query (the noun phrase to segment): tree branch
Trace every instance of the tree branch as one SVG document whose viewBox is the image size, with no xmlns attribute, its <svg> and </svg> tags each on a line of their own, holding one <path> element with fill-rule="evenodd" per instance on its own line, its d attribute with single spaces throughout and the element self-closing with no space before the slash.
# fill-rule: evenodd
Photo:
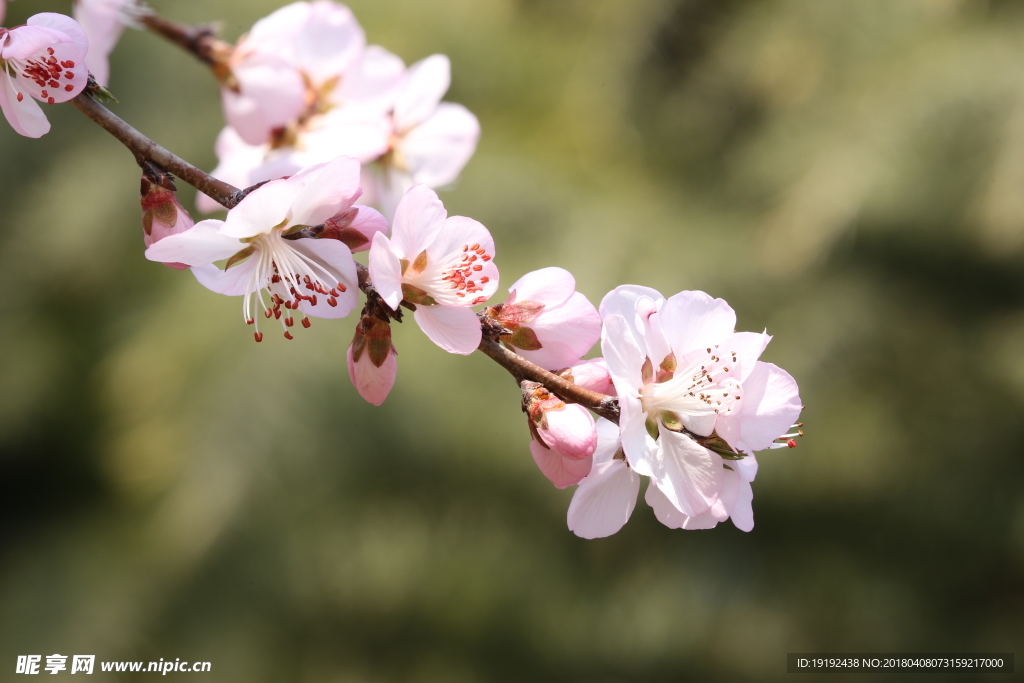
<svg viewBox="0 0 1024 683">
<path fill-rule="evenodd" d="M 139 22 L 152 32 L 166 39 L 184 50 L 209 67 L 220 82 L 233 90 L 237 90 L 237 85 L 228 65 L 228 59 L 233 49 L 232 45 L 218 38 L 219 27 L 215 24 L 188 25 L 167 20 L 150 11 L 139 18 Z"/>
<path fill-rule="evenodd" d="M 90 85 L 81 93 L 71 100 L 72 104 L 125 145 L 134 155 L 137 163 L 141 166 L 147 160 L 154 162 L 228 208 L 234 205 L 228 203 L 231 197 L 240 191 L 237 188 L 213 177 L 175 155 L 144 135 L 114 114 L 97 100 L 94 95 L 94 81 L 90 78 Z"/>
<path fill-rule="evenodd" d="M 257 186 L 241 190 L 211 176 L 165 149 L 118 117 L 96 100 L 94 93 L 100 90 L 91 76 L 89 86 L 70 102 L 77 108 L 110 133 L 130 150 L 141 167 L 148 160 L 159 165 L 229 209 L 235 206 Z M 481 319 L 483 336 L 478 349 L 510 372 L 517 381 L 530 380 L 538 382 L 565 401 L 580 404 L 605 418 L 617 423 L 619 418 L 619 406 L 616 398 L 583 388 L 538 366 L 506 348 L 492 338 L 491 324 Z M 366 296 L 389 312 L 390 317 L 401 321 L 400 311 L 394 311 L 383 302 L 370 280 L 368 267 L 357 263 L 359 286 Z"/>
</svg>

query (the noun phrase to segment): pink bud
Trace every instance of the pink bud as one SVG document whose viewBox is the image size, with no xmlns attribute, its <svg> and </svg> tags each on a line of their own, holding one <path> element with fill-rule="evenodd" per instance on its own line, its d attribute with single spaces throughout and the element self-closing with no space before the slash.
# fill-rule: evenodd
<svg viewBox="0 0 1024 683">
<path fill-rule="evenodd" d="M 597 438 L 595 423 L 588 410 L 577 404 L 562 404 L 561 408 L 545 410 L 543 423 L 537 428 L 537 432 L 544 444 L 568 458 L 579 460 L 591 456 L 596 448 Z"/>
<path fill-rule="evenodd" d="M 603 358 L 598 358 L 579 362 L 567 370 L 574 383 L 586 389 L 616 397 L 616 391 L 606 364 Z"/>
<path fill-rule="evenodd" d="M 176 188 L 170 175 L 150 162 L 146 162 L 140 188 L 141 196 L 140 203 L 143 210 L 142 221 L 144 232 L 144 242 L 147 248 L 166 237 L 183 232 L 193 227 L 194 221 L 177 199 L 175 192 Z M 182 263 L 164 263 L 169 267 L 180 270 L 189 267 Z"/>
<path fill-rule="evenodd" d="M 370 313 L 364 307 L 363 316 L 357 325 L 353 341 L 347 351 L 347 363 L 351 381 L 361 396 L 371 404 L 380 405 L 384 402 L 394 384 L 397 373 L 397 353 L 392 343 L 390 323 Z"/>
</svg>

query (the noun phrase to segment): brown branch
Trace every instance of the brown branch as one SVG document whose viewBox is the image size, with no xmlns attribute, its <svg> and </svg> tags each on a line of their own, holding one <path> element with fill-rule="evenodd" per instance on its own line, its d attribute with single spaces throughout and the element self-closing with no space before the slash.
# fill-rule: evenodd
<svg viewBox="0 0 1024 683">
<path fill-rule="evenodd" d="M 71 100 L 72 104 L 125 145 L 132 153 L 140 166 L 146 161 L 152 161 L 207 195 L 229 208 L 228 199 L 240 191 L 233 186 L 209 175 L 175 155 L 144 135 L 114 114 L 94 98 L 92 87 L 88 88 Z M 90 86 L 94 83 L 90 77 Z"/>
<path fill-rule="evenodd" d="M 478 349 L 507 370 L 520 382 L 525 379 L 537 382 L 567 402 L 577 403 L 617 424 L 619 417 L 618 401 L 613 397 L 581 387 L 530 362 L 506 348 L 496 341 L 484 335 Z"/>
<path fill-rule="evenodd" d="M 227 62 L 234 46 L 217 38 L 218 26 L 213 24 L 188 25 L 166 20 L 151 11 L 139 18 L 139 22 L 152 32 L 166 39 L 191 54 L 200 61 L 210 67 L 219 82 L 233 89 L 238 89 Z"/>
<path fill-rule="evenodd" d="M 168 151 L 115 115 L 97 101 L 93 93 L 100 91 L 90 76 L 90 86 L 70 101 L 73 105 L 114 136 L 132 152 L 140 166 L 144 166 L 146 161 L 154 162 L 212 198 L 230 210 L 258 186 L 241 190 L 211 176 Z M 517 381 L 530 380 L 537 382 L 567 402 L 577 403 L 614 422 L 618 423 L 619 411 L 617 398 L 585 389 L 538 366 L 506 348 L 491 337 L 497 331 L 492 329 L 493 321 L 485 317 L 481 321 L 483 336 L 478 349 L 510 372 Z M 401 311 L 395 311 L 385 304 L 371 282 L 368 267 L 356 263 L 359 286 L 366 296 L 396 320 L 401 322 Z"/>
</svg>

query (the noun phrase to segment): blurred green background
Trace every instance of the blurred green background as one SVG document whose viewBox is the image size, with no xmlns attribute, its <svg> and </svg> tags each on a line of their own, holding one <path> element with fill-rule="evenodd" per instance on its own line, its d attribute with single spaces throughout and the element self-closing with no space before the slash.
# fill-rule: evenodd
<svg viewBox="0 0 1024 683">
<path fill-rule="evenodd" d="M 663 528 L 642 501 L 621 533 L 599 541 L 578 540 L 564 526 L 571 490 L 556 491 L 533 465 L 514 380 L 486 358 L 445 355 L 409 323 L 396 329 L 400 380 L 382 408 L 363 403 L 349 384 L 344 359 L 355 318 L 256 345 L 238 313 L 239 300 L 209 293 L 190 276 L 143 260 L 136 169 L 127 151 L 70 106 L 48 107 L 53 132 L 36 142 L 0 126 L 0 349 L 0 679 L 9 680 L 17 654 L 96 654 L 99 660 L 210 660 L 214 671 L 196 680 L 358 682 L 784 680 L 786 652 L 1014 652 L 1024 631 L 1024 2 L 995 0 L 351 0 L 368 37 L 411 62 L 438 51 L 451 55 L 454 83 L 446 99 L 467 105 L 480 118 L 484 136 L 458 187 L 441 195 L 450 213 L 473 216 L 491 229 L 505 288 L 528 270 L 555 265 L 569 269 L 592 302 L 619 283 L 708 291 L 737 308 L 740 328 L 776 335 L 764 358 L 789 370 L 800 382 L 808 434 L 797 449 L 765 452 L 754 488 L 756 529 L 685 532 Z M 213 141 L 222 124 L 216 87 L 202 66 L 154 36 L 128 30 L 112 58 L 113 110 L 167 147 L 204 168 L 214 167 Z M 189 22 L 221 20 L 231 41 L 281 3 L 270 0 L 153 0 L 166 17 Z M 38 11 L 70 11 L 67 0 L 19 0 L 9 5 L 9 27 Z"/>
</svg>

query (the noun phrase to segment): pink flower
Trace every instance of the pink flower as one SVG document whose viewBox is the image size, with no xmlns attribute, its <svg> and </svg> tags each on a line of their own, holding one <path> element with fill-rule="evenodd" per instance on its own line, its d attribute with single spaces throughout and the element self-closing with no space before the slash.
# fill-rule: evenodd
<svg viewBox="0 0 1024 683">
<path fill-rule="evenodd" d="M 373 309 L 372 305 L 368 303 L 357 326 L 354 338 L 347 351 L 347 363 L 351 381 L 361 396 L 374 405 L 382 405 L 394 384 L 397 373 L 397 353 L 392 342 L 390 323 L 386 315 Z"/>
<path fill-rule="evenodd" d="M 51 104 L 68 101 L 82 91 L 87 83 L 88 74 L 84 64 L 84 58 L 88 49 L 88 41 L 80 26 L 72 19 L 61 14 L 43 13 L 29 18 L 26 25 L 11 29 L 0 28 L 0 105 L 7 120 L 18 133 L 25 136 L 37 138 L 49 131 L 50 125 L 41 109 L 32 98 Z"/>
<path fill-rule="evenodd" d="M 551 267 L 528 273 L 509 288 L 510 296 L 506 302 L 488 309 L 487 313 L 512 333 L 502 337 L 501 341 L 528 360 L 548 370 L 559 370 L 575 363 L 593 346 L 600 336 L 601 320 L 596 309 L 583 294 L 575 291 L 575 280 L 567 270 Z"/>
<path fill-rule="evenodd" d="M 404 68 L 400 59 L 378 47 L 365 48 L 365 35 L 349 8 L 329 0 L 289 4 L 256 23 L 235 49 L 228 64 L 237 88 L 221 88 L 226 119 L 248 145 L 270 144 L 275 148 L 298 146 L 290 138 L 305 132 L 320 132 L 305 148 L 312 150 L 327 144 L 359 159 L 374 158 L 387 148 L 387 125 L 384 117 L 393 102 Z"/>
<path fill-rule="evenodd" d="M 601 305 L 603 351 L 619 397 L 622 448 L 627 465 L 638 474 L 648 476 L 676 510 L 690 519 L 709 513 L 721 498 L 725 509 L 734 505 L 726 500 L 735 486 L 738 496 L 744 495 L 741 481 L 736 480 L 720 454 L 734 460 L 754 450 L 768 448 L 794 421 L 802 408 L 795 381 L 781 369 L 757 360 L 770 339 L 767 334 L 735 333 L 735 314 L 725 302 L 700 292 L 683 292 L 666 300 L 658 292 L 641 287 L 623 285 L 606 296 Z"/>
<path fill-rule="evenodd" d="M 421 183 L 435 189 L 454 182 L 473 154 L 480 134 L 479 122 L 474 115 L 461 105 L 441 101 L 450 84 L 450 62 L 446 56 L 437 54 L 429 57 L 411 66 L 397 96 L 393 109 L 390 148 L 377 164 L 366 168 L 364 182 L 371 202 L 381 207 L 386 215 L 392 215 L 396 204 L 412 185 Z"/>
<path fill-rule="evenodd" d="M 477 221 L 461 216 L 448 217 L 443 205 L 432 190 L 423 185 L 416 185 L 408 191 L 397 207 L 390 240 L 381 233 L 375 234 L 369 256 L 369 266 L 372 282 L 385 302 L 394 310 L 403 301 L 415 308 L 414 318 L 426 335 L 440 347 L 452 353 L 469 354 L 477 348 L 481 339 L 480 322 L 470 307 L 485 302 L 497 289 L 498 271 L 493 261 L 494 249 L 493 241 L 487 229 Z"/>
<path fill-rule="evenodd" d="M 358 280 L 350 249 L 339 239 L 289 239 L 305 229 L 315 229 L 340 216 L 352 226 L 368 223 L 379 226 L 383 219 L 371 208 L 353 205 L 360 193 L 358 161 L 344 156 L 326 164 L 309 168 L 289 178 L 270 182 L 251 193 L 221 221 L 205 220 L 184 232 L 166 237 L 149 247 L 145 256 L 154 261 L 187 263 L 202 285 L 222 294 L 243 296 L 243 317 L 249 325 L 256 323 L 261 308 L 264 316 L 280 319 L 286 338 L 292 339 L 293 311 L 301 311 L 303 327 L 311 325 L 306 315 L 327 318 L 344 318 L 357 303 Z M 212 264 L 227 258 L 223 270 Z M 255 337 L 258 342 L 263 338 L 257 323 Z"/>
<path fill-rule="evenodd" d="M 176 188 L 170 175 L 155 171 L 144 173 L 141 183 L 141 205 L 143 210 L 142 219 L 144 230 L 144 242 L 147 248 L 159 241 L 172 235 L 181 233 L 193 227 L 194 221 L 181 205 L 175 194 Z M 183 269 L 189 267 L 182 263 L 166 263 L 165 265 L 175 269 Z"/>
<path fill-rule="evenodd" d="M 556 487 L 561 488 L 574 484 L 588 474 L 591 468 L 591 459 L 597 443 L 597 436 L 593 419 L 588 411 L 578 404 L 567 404 L 538 385 L 523 391 L 531 436 L 530 451 L 540 470 Z"/>
<path fill-rule="evenodd" d="M 109 64 L 108 59 L 126 25 L 135 26 L 137 19 L 149 11 L 133 0 L 75 0 L 73 8 L 74 17 L 78 21 L 88 37 L 89 43 L 89 51 L 84 60 L 89 71 L 100 85 L 107 86 L 109 79 Z"/>
</svg>

